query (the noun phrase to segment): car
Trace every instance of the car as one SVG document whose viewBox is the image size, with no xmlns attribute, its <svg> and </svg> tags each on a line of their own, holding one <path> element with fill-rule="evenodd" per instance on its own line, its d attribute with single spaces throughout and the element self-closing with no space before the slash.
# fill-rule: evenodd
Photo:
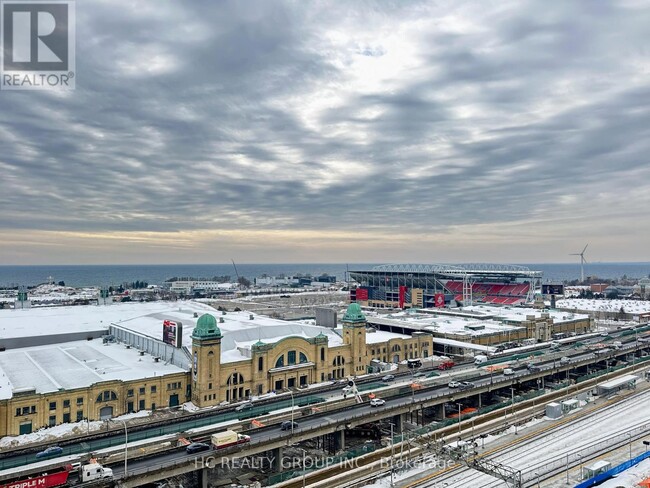
<svg viewBox="0 0 650 488">
<path fill-rule="evenodd" d="M 503 371 L 503 375 L 507 376 L 511 375 L 515 375 L 515 373 L 514 369 L 510 368 L 505 368 Z"/>
<path fill-rule="evenodd" d="M 388 382 L 393 381 L 395 380 L 395 376 L 391 374 L 389 374 L 384 376 L 380 379 L 384 382 Z"/>
<path fill-rule="evenodd" d="M 375 398 L 371 400 L 370 401 L 370 406 L 373 407 L 377 407 L 385 405 L 385 400 L 380 398 Z"/>
<path fill-rule="evenodd" d="M 572 362 L 570 358 L 565 356 L 560 359 L 560 363 L 565 364 Z"/>
<path fill-rule="evenodd" d="M 541 369 L 539 366 L 532 364 L 528 364 L 527 367 L 528 370 L 532 373 L 541 371 Z"/>
<path fill-rule="evenodd" d="M 448 383 L 448 387 L 451 388 L 459 388 L 461 385 L 461 383 L 456 381 L 451 381 Z"/>
<path fill-rule="evenodd" d="M 204 451 L 210 450 L 211 446 L 208 444 L 200 442 L 194 442 L 186 446 L 186 451 L 188 454 L 192 454 Z"/>
<path fill-rule="evenodd" d="M 283 421 L 281 424 L 280 428 L 282 431 L 293 430 L 298 428 L 298 424 L 299 423 L 288 420 L 289 421 Z"/>
<path fill-rule="evenodd" d="M 413 375 L 414 378 L 423 377 L 427 376 L 427 373 L 423 372 L 418 372 L 414 374 Z"/>
<path fill-rule="evenodd" d="M 38 459 L 42 459 L 60 455 L 63 453 L 63 449 L 59 446 L 51 446 L 36 454 L 36 458 Z"/>
<path fill-rule="evenodd" d="M 475 386 L 475 384 L 471 382 L 467 381 L 462 381 L 464 382 L 461 382 L 459 387 L 462 389 L 467 389 L 476 387 Z"/>
<path fill-rule="evenodd" d="M 236 412 L 241 412 L 252 409 L 253 407 L 253 403 L 251 402 L 246 402 L 237 406 L 235 409 Z"/>
</svg>

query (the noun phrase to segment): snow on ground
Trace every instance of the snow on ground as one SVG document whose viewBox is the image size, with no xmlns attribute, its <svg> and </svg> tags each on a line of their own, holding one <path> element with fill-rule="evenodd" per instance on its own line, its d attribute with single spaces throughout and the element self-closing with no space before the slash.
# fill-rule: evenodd
<svg viewBox="0 0 650 488">
<path fill-rule="evenodd" d="M 0 448 L 14 447 L 28 444 L 55 441 L 64 437 L 76 435 L 81 435 L 99 430 L 106 427 L 105 421 L 81 421 L 73 423 L 63 424 L 52 427 L 41 429 L 30 434 L 26 434 L 18 436 L 8 436 L 0 439 Z M 137 418 L 149 417 L 153 413 L 149 410 L 143 410 L 138 412 L 127 414 L 111 419 L 111 421 L 129 420 Z"/>
</svg>

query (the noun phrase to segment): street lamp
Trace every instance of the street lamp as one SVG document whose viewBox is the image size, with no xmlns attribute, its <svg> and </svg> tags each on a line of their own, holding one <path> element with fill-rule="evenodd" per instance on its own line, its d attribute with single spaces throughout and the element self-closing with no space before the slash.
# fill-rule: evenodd
<svg viewBox="0 0 650 488">
<path fill-rule="evenodd" d="M 458 403 L 458 429 L 459 439 L 461 435 L 461 412 L 462 404 L 460 403 Z"/>
<path fill-rule="evenodd" d="M 627 434 L 629 437 L 629 458 L 631 461 L 632 457 L 632 436 L 630 432 L 627 433 Z"/>
<path fill-rule="evenodd" d="M 514 404 L 514 386 L 511 386 L 511 401 L 512 415 L 514 418 L 512 419 L 514 427 L 515 427 L 515 435 L 518 435 L 517 431 L 516 416 Z"/>
<path fill-rule="evenodd" d="M 650 441 L 648 441 L 644 440 L 643 443 L 645 446 L 645 451 L 647 454 L 648 448 L 649 444 L 650 446 Z"/>
<path fill-rule="evenodd" d="M 537 480 L 537 488 L 540 488 L 540 476 L 538 472 L 535 472 L 534 475 L 536 476 Z"/>
<path fill-rule="evenodd" d="M 291 436 L 293 436 L 294 432 L 294 397 L 293 392 L 290 388 L 289 391 L 291 398 L 291 419 L 290 417 L 291 425 Z"/>
<path fill-rule="evenodd" d="M 582 481 L 583 477 L 582 459 L 582 455 L 578 454 L 577 454 L 579 458 L 579 471 L 580 481 Z"/>
<path fill-rule="evenodd" d="M 124 470 L 124 477 L 126 480 L 127 476 L 127 469 L 128 447 L 128 434 L 126 421 L 122 419 L 118 419 L 119 421 L 123 423 L 124 427 L 125 435 L 125 439 Z"/>
<path fill-rule="evenodd" d="M 302 482 L 302 488 L 305 488 L 306 480 L 306 450 L 301 448 L 303 455 L 302 467 L 303 471 Z"/>
<path fill-rule="evenodd" d="M 390 487 L 392 488 L 395 486 L 394 483 L 394 433 L 393 431 L 394 425 L 391 421 L 390 425 L 391 445 L 391 461 L 390 472 L 391 476 L 390 483 Z"/>
</svg>

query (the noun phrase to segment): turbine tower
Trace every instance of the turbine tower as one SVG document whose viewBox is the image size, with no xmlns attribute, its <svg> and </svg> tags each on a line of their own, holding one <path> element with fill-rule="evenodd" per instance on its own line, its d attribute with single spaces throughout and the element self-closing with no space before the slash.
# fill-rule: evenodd
<svg viewBox="0 0 650 488">
<path fill-rule="evenodd" d="M 584 264 L 588 261 L 584 258 L 584 254 L 588 246 L 588 244 L 587 243 L 581 253 L 573 253 L 569 255 L 571 255 L 580 256 L 581 274 L 581 283 L 584 283 Z"/>
</svg>

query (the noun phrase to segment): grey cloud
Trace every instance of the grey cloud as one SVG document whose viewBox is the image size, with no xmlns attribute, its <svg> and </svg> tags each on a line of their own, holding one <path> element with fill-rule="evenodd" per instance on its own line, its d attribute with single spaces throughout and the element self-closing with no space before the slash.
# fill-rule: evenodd
<svg viewBox="0 0 650 488">
<path fill-rule="evenodd" d="M 483 27 L 469 34 L 428 31 L 417 34 L 419 65 L 393 79 L 390 88 L 350 91 L 348 67 L 334 62 L 324 32 L 345 28 L 352 40 L 366 17 L 399 23 L 443 14 L 433 2 L 335 4 L 251 3 L 147 3 L 142 15 L 120 4 L 86 2 L 79 6 L 77 91 L 65 97 L 36 93 L 0 93 L 0 128 L 12 137 L 0 139 L 0 161 L 14 176 L 0 182 L 1 228 L 98 231 L 132 230 L 159 231 L 230 228 L 336 229 L 395 228 L 404 229 L 441 228 L 451 223 L 477 224 L 533 219 L 550 210 L 562 214 L 589 211 L 581 204 L 561 210 L 555 203 L 565 194 L 577 191 L 587 195 L 600 191 L 605 180 L 621 185 L 628 171 L 648 173 L 645 157 L 648 153 L 649 91 L 639 80 L 644 70 L 620 59 L 621 51 L 643 57 L 648 41 L 641 27 L 647 14 L 616 6 L 528 2 L 492 12 L 482 5 L 467 3 L 458 11 Z M 310 125 L 292 99 L 303 100 L 327 83 L 338 84 L 348 95 L 344 106 L 333 104 Z M 359 49 L 351 55 L 383 59 L 390 53 L 383 39 L 352 41 Z M 337 171 L 333 161 L 349 164 L 350 173 L 321 184 Z M 577 84 L 574 98 L 558 92 L 563 81 Z M 568 106 L 547 108 L 559 96 Z M 366 109 L 379 109 L 380 115 L 370 118 L 364 115 Z M 473 106 L 473 116 L 460 115 L 464 106 Z M 128 62 L 141 64 L 140 70 L 129 72 Z M 348 128 L 337 133 L 330 128 L 344 125 Z"/>
</svg>

